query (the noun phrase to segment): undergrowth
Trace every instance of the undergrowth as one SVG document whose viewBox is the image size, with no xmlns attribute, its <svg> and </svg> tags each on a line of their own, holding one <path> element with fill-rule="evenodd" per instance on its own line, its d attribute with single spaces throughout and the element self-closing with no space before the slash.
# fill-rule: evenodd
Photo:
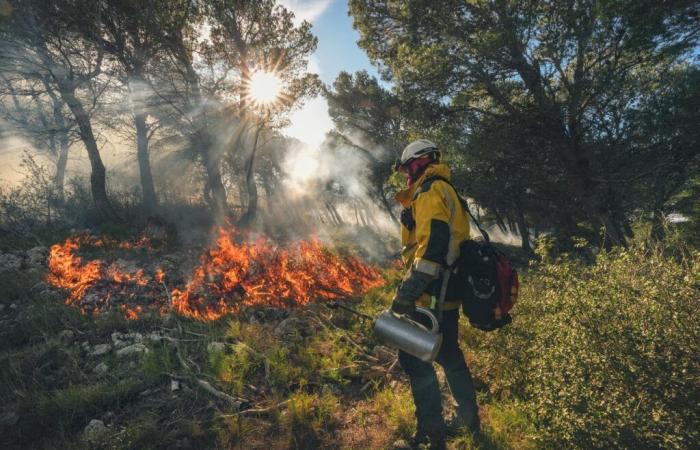
<svg viewBox="0 0 700 450">
<path fill-rule="evenodd" d="M 151 317 L 129 322 L 116 313 L 89 318 L 62 304 L 62 299 L 40 295 L 32 287 L 43 279 L 42 272 L 1 273 L 0 352 L 0 448 L 194 449 L 385 448 L 415 432 L 414 409 L 407 379 L 394 360 L 396 354 L 371 339 L 371 323 L 346 312 L 319 304 L 284 312 L 283 317 L 267 317 L 268 311 L 251 311 L 206 324 L 175 317 Z M 592 263 L 565 255 L 552 256 L 546 245 L 539 246 L 539 260 L 522 271 L 522 289 L 513 324 L 497 332 L 483 333 L 462 322 L 462 344 L 477 385 L 484 435 L 477 443 L 466 433 L 450 439 L 451 449 L 620 448 L 693 448 L 700 439 L 696 426 L 700 421 L 700 330 L 694 316 L 700 294 L 700 253 L 637 242 L 629 248 L 597 255 Z M 119 359 L 113 351 L 101 357 L 90 356 L 84 348 L 110 342 L 113 333 L 161 333 L 169 339 L 146 342 L 148 353 Z M 349 305 L 373 317 L 387 308 L 402 272 L 395 268 L 383 271 L 388 283 Z M 198 379 L 243 403 L 241 415 L 235 406 L 203 389 Z M 88 439 L 82 430 L 95 418 L 107 425 L 100 438 Z M 296 323 L 284 331 L 279 325 L 284 316 Z M 109 366 L 105 374 L 95 372 L 99 362 Z"/>
</svg>

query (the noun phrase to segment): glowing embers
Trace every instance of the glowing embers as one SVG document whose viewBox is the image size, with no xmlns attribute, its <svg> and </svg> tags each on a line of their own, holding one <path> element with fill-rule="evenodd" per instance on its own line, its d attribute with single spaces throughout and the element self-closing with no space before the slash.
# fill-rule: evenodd
<svg viewBox="0 0 700 450">
<path fill-rule="evenodd" d="M 121 259 L 108 264 L 102 260 L 84 261 L 75 254 L 83 242 L 93 246 L 98 239 L 74 237 L 51 247 L 48 282 L 69 292 L 66 303 L 79 307 L 83 313 L 100 313 L 112 307 L 119 307 L 127 318 L 134 319 L 149 309 L 162 314 L 172 310 L 179 314 L 201 320 L 214 320 L 226 314 L 239 312 L 240 307 L 265 305 L 286 307 L 306 304 L 311 301 L 344 298 L 359 295 L 384 282 L 378 270 L 350 256 L 341 257 L 325 249 L 315 240 L 299 241 L 283 248 L 262 237 L 253 241 L 246 241 L 234 231 L 228 231 L 221 229 L 214 246 L 203 254 L 188 283 L 168 293 L 165 274 L 159 267 L 151 273 Z M 137 248 L 145 243 L 122 246 L 110 243 L 119 248 Z"/>
</svg>

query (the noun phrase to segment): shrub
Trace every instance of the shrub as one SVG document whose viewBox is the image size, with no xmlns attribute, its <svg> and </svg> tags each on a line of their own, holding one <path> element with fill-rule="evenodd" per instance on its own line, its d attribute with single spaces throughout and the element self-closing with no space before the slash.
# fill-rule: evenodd
<svg viewBox="0 0 700 450">
<path fill-rule="evenodd" d="M 493 392 L 503 397 L 511 395 L 525 400 L 526 407 L 538 422 L 538 437 L 542 444 L 579 448 L 690 448 L 700 442 L 700 345 L 700 326 L 695 316 L 700 296 L 700 252 L 692 252 L 682 257 L 668 257 L 662 248 L 639 245 L 602 254 L 590 265 L 562 257 L 534 265 L 525 277 L 513 324 L 497 333 L 469 333 L 475 348 L 475 373 L 488 381 Z"/>
<path fill-rule="evenodd" d="M 323 430 L 336 425 L 334 417 L 339 407 L 338 400 L 330 391 L 324 391 L 321 395 L 311 394 L 300 392 L 290 395 L 286 413 L 282 416 L 282 425 L 289 435 L 290 441 L 290 448 L 300 449 L 313 448 L 318 448 L 320 443 L 319 436 Z"/>
</svg>

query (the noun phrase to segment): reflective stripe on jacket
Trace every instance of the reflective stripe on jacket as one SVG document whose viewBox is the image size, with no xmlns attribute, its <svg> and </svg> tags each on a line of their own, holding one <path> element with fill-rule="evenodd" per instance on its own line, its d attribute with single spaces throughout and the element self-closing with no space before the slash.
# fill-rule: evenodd
<svg viewBox="0 0 700 450">
<path fill-rule="evenodd" d="M 415 225 L 410 230 L 402 221 L 401 228 L 402 259 L 406 269 L 420 271 L 437 276 L 443 266 L 453 264 L 459 256 L 460 244 L 469 238 L 469 220 L 455 191 L 447 182 L 438 179 L 430 181 L 431 177 L 441 177 L 450 180 L 450 170 L 445 164 L 435 164 L 428 167 L 423 175 L 408 189 L 397 193 L 396 198 L 405 208 L 409 208 Z M 438 297 L 441 284 L 441 276 L 430 285 L 428 290 L 417 302 L 420 306 L 431 307 L 431 296 Z M 460 294 L 451 288 L 454 283 L 450 283 L 444 309 L 449 310 L 458 308 L 461 302 Z"/>
</svg>

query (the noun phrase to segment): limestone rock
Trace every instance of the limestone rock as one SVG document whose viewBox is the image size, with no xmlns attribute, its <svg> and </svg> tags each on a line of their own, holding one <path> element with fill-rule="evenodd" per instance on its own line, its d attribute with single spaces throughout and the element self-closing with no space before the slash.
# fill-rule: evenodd
<svg viewBox="0 0 700 450">
<path fill-rule="evenodd" d="M 45 247 L 41 246 L 37 246 L 30 249 L 25 252 L 27 265 L 31 268 L 42 268 L 46 266 L 49 250 Z"/>
<path fill-rule="evenodd" d="M 208 352 L 223 352 L 225 349 L 225 344 L 221 342 L 212 342 L 207 345 L 207 348 Z"/>
<path fill-rule="evenodd" d="M 120 349 L 127 346 L 129 342 L 126 342 L 126 335 L 117 331 L 116 331 L 111 334 L 111 339 L 113 344 L 116 349 Z"/>
<path fill-rule="evenodd" d="M 46 283 L 42 281 L 33 285 L 31 289 L 30 290 L 31 292 L 39 294 L 44 292 L 50 289 L 50 286 Z"/>
<path fill-rule="evenodd" d="M 75 333 L 71 330 L 66 329 L 66 330 L 61 331 L 58 336 L 60 340 L 67 342 L 69 342 L 73 340 L 75 336 Z"/>
<path fill-rule="evenodd" d="M 110 352 L 112 348 L 110 344 L 98 344 L 91 348 L 93 349 L 89 352 L 89 356 L 96 357 L 105 355 Z"/>
<path fill-rule="evenodd" d="M 288 342 L 295 341 L 310 335 L 310 331 L 308 323 L 305 322 L 299 318 L 295 317 L 289 317 L 279 323 L 274 332 L 279 337 L 283 340 Z"/>
<path fill-rule="evenodd" d="M 143 343 L 144 338 L 142 334 L 137 332 L 133 332 L 135 333 L 127 333 L 126 338 L 136 343 Z"/>
<path fill-rule="evenodd" d="M 117 350 L 116 355 L 120 358 L 124 358 L 133 355 L 139 355 L 150 352 L 149 350 L 144 344 L 136 343 Z"/>
<path fill-rule="evenodd" d="M 151 332 L 147 337 L 147 338 L 150 342 L 157 343 L 161 342 L 163 339 L 163 335 L 158 332 Z"/>
<path fill-rule="evenodd" d="M 101 375 L 106 374 L 109 370 L 109 366 L 104 362 L 102 362 L 96 366 L 93 370 L 96 374 Z"/>
<path fill-rule="evenodd" d="M 9 253 L 0 253 L 0 273 L 8 271 L 16 271 L 20 269 L 22 265 L 22 258 L 16 255 Z"/>
<path fill-rule="evenodd" d="M 84 434 L 85 438 L 89 441 L 94 441 L 98 439 L 107 432 L 107 428 L 102 420 L 92 419 L 89 423 L 84 430 Z"/>
</svg>

